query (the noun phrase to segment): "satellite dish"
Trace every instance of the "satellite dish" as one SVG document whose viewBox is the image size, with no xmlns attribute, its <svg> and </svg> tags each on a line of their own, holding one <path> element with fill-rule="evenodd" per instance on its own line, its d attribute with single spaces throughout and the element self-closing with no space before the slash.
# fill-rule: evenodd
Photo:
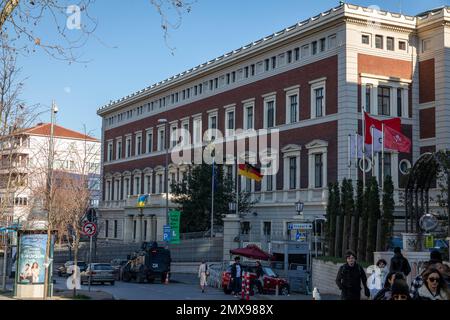
<svg viewBox="0 0 450 320">
<path fill-rule="evenodd" d="M 429 232 L 434 230 L 438 227 L 439 223 L 438 219 L 432 214 L 431 213 L 427 213 L 421 217 L 419 221 L 419 225 L 422 230 L 426 232 Z"/>
</svg>

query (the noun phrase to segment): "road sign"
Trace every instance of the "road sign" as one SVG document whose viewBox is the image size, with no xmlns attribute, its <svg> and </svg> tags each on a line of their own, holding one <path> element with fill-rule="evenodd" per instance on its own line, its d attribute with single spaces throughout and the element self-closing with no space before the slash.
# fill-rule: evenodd
<svg viewBox="0 0 450 320">
<path fill-rule="evenodd" d="M 91 222 L 86 222 L 83 226 L 82 228 L 82 232 L 87 236 L 91 237 L 95 235 L 97 230 L 97 227 L 95 223 Z"/>
<path fill-rule="evenodd" d="M 169 242 L 171 238 L 171 229 L 169 225 L 164 225 L 163 228 L 163 241 L 165 241 Z"/>
<path fill-rule="evenodd" d="M 171 231 L 170 238 L 170 243 L 172 243 L 176 244 L 180 243 L 180 234 L 179 230 L 180 226 L 180 218 L 181 212 L 176 210 L 171 210 L 169 213 L 169 223 Z"/>
<path fill-rule="evenodd" d="M 291 230 L 311 230 L 312 228 L 312 223 L 289 223 L 288 225 L 288 229 Z"/>
</svg>

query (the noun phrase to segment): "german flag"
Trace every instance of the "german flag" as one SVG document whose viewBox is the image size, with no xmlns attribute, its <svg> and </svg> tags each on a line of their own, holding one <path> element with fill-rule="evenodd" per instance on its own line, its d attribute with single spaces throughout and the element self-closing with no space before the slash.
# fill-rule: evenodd
<svg viewBox="0 0 450 320">
<path fill-rule="evenodd" d="M 258 181 L 258 182 L 262 180 L 261 170 L 255 167 L 248 163 L 244 163 L 246 164 L 239 164 L 239 175 L 242 175 L 250 179 L 252 179 Z"/>
</svg>

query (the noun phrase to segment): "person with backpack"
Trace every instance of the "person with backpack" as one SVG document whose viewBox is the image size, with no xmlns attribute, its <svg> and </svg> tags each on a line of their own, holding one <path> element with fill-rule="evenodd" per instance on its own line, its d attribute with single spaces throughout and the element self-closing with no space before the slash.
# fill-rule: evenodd
<svg viewBox="0 0 450 320">
<path fill-rule="evenodd" d="M 406 277 L 410 274 L 411 270 L 411 268 L 408 260 L 402 255 L 400 247 L 396 247 L 395 249 L 394 247 L 394 255 L 391 259 L 390 264 L 390 272 L 402 272 L 405 276 Z"/>
<path fill-rule="evenodd" d="M 367 285 L 367 278 L 366 274 L 364 270 L 356 261 L 356 255 L 353 251 L 349 250 L 346 253 L 346 263 L 340 267 L 336 279 L 336 283 L 341 291 L 341 300 L 360 300 L 361 284 L 362 284 L 364 288 L 364 292 L 367 298 L 371 297 L 370 296 L 370 291 Z"/>
</svg>

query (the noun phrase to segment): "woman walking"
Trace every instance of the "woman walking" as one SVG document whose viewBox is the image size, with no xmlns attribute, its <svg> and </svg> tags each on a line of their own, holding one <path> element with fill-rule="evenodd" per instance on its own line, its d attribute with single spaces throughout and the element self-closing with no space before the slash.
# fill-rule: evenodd
<svg viewBox="0 0 450 320">
<path fill-rule="evenodd" d="M 198 276 L 200 280 L 200 286 L 202 290 L 202 293 L 204 293 L 207 285 L 207 277 L 209 276 L 208 265 L 207 265 L 205 260 L 203 260 L 199 267 L 198 274 Z"/>
<path fill-rule="evenodd" d="M 429 267 L 423 274 L 423 284 L 417 291 L 413 298 L 417 300 L 449 300 L 450 297 L 445 280 L 439 271 L 433 267 Z"/>
</svg>

